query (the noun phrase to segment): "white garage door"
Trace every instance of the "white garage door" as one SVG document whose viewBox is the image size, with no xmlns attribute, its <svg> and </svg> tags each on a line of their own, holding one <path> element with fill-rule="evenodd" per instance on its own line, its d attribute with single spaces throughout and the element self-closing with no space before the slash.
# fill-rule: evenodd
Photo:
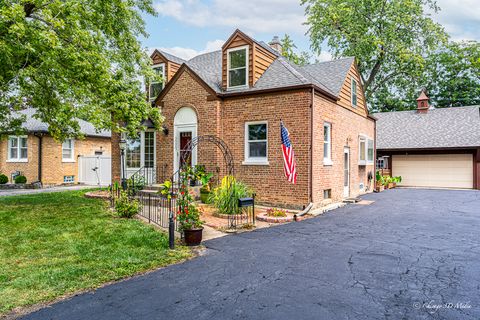
<svg viewBox="0 0 480 320">
<path fill-rule="evenodd" d="M 392 174 L 395 176 L 402 176 L 402 181 L 401 185 L 405 186 L 426 187 L 463 188 L 473 188 L 473 156 L 470 154 L 440 154 L 436 155 L 393 155 L 392 164 Z"/>
</svg>

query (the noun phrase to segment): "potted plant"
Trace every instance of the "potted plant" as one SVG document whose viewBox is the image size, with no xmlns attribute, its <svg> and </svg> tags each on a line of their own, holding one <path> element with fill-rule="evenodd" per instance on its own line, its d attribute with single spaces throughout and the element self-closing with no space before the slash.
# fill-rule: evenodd
<svg viewBox="0 0 480 320">
<path fill-rule="evenodd" d="M 397 187 L 395 186 L 399 183 L 401 183 L 402 179 L 402 177 L 400 176 L 395 176 L 397 177 L 393 177 L 392 179 L 394 187 Z"/>
<path fill-rule="evenodd" d="M 204 173 L 200 178 L 201 184 L 202 182 L 202 187 L 200 190 L 200 198 L 202 203 L 208 203 L 208 199 L 210 194 L 210 181 L 213 176 L 213 173 Z"/>
<path fill-rule="evenodd" d="M 384 178 L 384 185 L 386 189 L 392 189 L 394 187 L 392 177 L 388 175 L 386 175 L 382 178 Z"/>
<path fill-rule="evenodd" d="M 376 192 L 380 192 L 384 190 L 384 178 L 380 173 L 378 170 L 376 173 L 376 189 L 375 187 Z"/>
<path fill-rule="evenodd" d="M 187 183 L 189 176 L 189 172 L 186 170 L 181 173 L 181 182 L 177 202 L 179 208 L 177 212 L 176 218 L 179 224 L 179 229 L 184 235 L 184 239 L 187 246 L 195 246 L 200 244 L 202 240 L 203 222 L 200 218 L 200 213 L 197 207 L 193 203 L 192 197 L 188 191 Z"/>
</svg>

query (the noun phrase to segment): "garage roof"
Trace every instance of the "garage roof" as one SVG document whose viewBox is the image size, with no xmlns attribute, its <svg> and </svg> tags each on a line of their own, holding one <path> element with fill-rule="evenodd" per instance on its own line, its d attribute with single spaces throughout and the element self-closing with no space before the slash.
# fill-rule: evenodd
<svg viewBox="0 0 480 320">
<path fill-rule="evenodd" d="M 28 108 L 17 112 L 20 115 L 25 115 L 25 121 L 22 125 L 22 128 L 28 132 L 48 132 L 48 124 L 40 120 L 35 117 L 35 109 L 31 108 Z M 77 118 L 77 120 L 80 126 L 80 130 L 85 136 L 104 137 L 110 138 L 111 136 L 110 131 L 102 130 L 98 131 L 91 123 Z"/>
<path fill-rule="evenodd" d="M 377 119 L 377 149 L 382 150 L 416 149 L 429 148 L 455 148 L 480 147 L 480 106 L 471 106 L 431 109 L 424 113 L 419 113 L 415 110 L 408 111 L 377 113 L 372 115 Z"/>
</svg>

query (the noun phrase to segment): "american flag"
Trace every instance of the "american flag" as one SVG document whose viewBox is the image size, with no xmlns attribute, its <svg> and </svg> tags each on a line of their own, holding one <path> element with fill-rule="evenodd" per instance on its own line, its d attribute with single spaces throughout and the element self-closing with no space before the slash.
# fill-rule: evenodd
<svg viewBox="0 0 480 320">
<path fill-rule="evenodd" d="M 284 126 L 282 121 L 280 122 L 281 130 L 282 149 L 284 161 L 284 171 L 288 181 L 294 184 L 296 183 L 297 176 L 296 167 L 296 163 L 293 148 L 289 137 L 289 133 L 286 127 Z"/>
</svg>

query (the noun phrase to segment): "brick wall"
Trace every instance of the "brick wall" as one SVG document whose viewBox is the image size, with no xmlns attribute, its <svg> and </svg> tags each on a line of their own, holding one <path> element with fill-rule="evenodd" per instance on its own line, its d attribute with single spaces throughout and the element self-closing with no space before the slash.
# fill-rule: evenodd
<svg viewBox="0 0 480 320">
<path fill-rule="evenodd" d="M 374 137 L 374 121 L 340 106 L 321 96 L 316 94 L 314 101 L 314 134 L 313 157 L 313 199 L 315 203 L 323 202 L 323 189 L 331 189 L 332 195 L 332 199 L 337 201 L 343 198 L 344 166 L 344 148 L 349 146 L 350 158 L 350 196 L 356 196 L 360 194 L 359 184 L 363 182 L 367 186 L 368 184 L 367 175 L 370 170 L 374 174 L 374 165 L 358 166 L 359 156 L 359 135 L 365 135 L 373 139 Z M 332 165 L 324 165 L 323 160 L 323 150 L 324 134 L 323 125 L 325 121 L 331 123 Z"/>
<path fill-rule="evenodd" d="M 56 142 L 51 136 L 44 136 L 42 142 L 42 181 L 44 185 L 49 185 L 62 184 L 65 176 L 71 175 L 75 176 L 75 182 L 78 182 L 78 161 L 77 157 L 80 155 L 93 155 L 96 150 L 102 149 L 105 155 L 111 155 L 111 147 L 110 138 L 88 137 L 83 140 L 75 140 L 74 145 L 74 162 L 62 162 L 62 150 L 61 143 Z M 7 152 L 8 144 L 7 140 L 1 140 L 0 143 L 1 153 L 0 151 L 1 163 L 0 171 L 10 177 L 11 173 L 15 171 L 19 171 L 26 176 L 28 182 L 38 181 L 38 152 L 39 138 L 29 134 L 28 139 L 28 162 L 25 163 L 7 162 Z"/>
</svg>

